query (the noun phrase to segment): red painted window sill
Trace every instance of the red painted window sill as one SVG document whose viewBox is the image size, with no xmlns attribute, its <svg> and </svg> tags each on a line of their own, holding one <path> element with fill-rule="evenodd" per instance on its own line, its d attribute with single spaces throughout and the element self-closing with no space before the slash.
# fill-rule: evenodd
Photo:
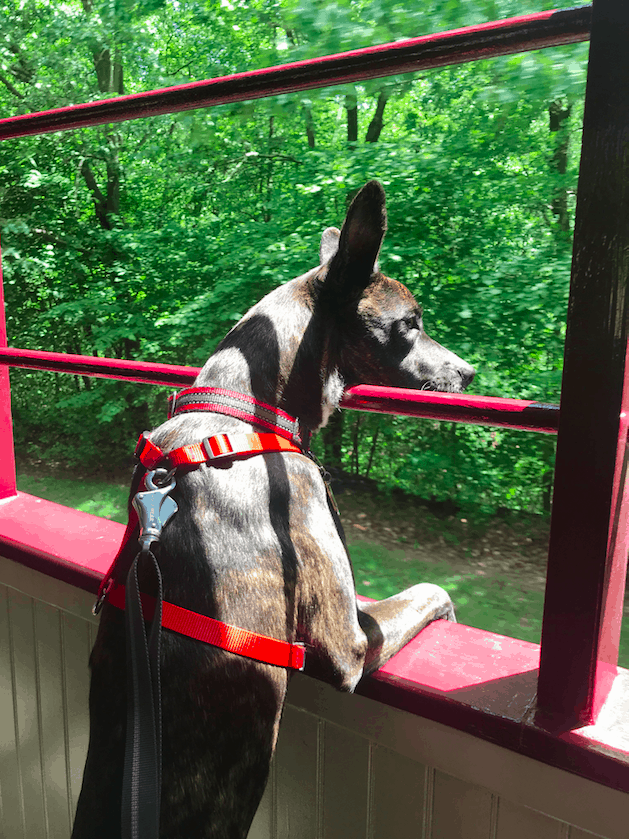
<svg viewBox="0 0 629 839">
<path fill-rule="evenodd" d="M 440 621 L 433 623 L 378 672 L 360 684 L 357 692 L 387 705 L 454 727 L 506 748 L 628 793 L 629 787 L 629 671 L 619 669 L 614 687 L 595 725 L 569 731 L 555 731 L 535 719 L 535 700 L 540 646 L 461 625 Z M 0 501 L 0 554 L 71 585 L 95 593 L 118 548 L 124 531 L 123 525 L 22 493 Z"/>
</svg>

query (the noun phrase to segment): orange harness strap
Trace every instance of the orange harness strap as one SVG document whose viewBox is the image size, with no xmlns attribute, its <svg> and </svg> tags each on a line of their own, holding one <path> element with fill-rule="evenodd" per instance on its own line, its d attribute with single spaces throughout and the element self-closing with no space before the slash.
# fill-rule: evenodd
<svg viewBox="0 0 629 839">
<path fill-rule="evenodd" d="M 140 437 L 134 454 L 149 471 L 160 465 L 170 470 L 182 466 L 194 466 L 205 462 L 213 464 L 224 460 L 264 453 L 281 452 L 294 452 L 303 454 L 302 448 L 286 438 L 274 433 L 221 433 L 205 439 L 200 443 L 184 446 L 167 453 L 163 452 L 149 440 L 148 434 L 144 433 Z"/>
</svg>

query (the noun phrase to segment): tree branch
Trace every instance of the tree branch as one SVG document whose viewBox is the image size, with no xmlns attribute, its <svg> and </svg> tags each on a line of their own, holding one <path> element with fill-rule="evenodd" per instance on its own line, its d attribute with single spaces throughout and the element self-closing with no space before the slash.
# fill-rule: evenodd
<svg viewBox="0 0 629 839">
<path fill-rule="evenodd" d="M 23 100 L 27 97 L 18 90 L 17 90 L 10 80 L 5 77 L 1 72 L 0 75 L 0 80 L 11 93 L 18 98 Z"/>
<path fill-rule="evenodd" d="M 315 147 L 315 137 L 314 122 L 311 109 L 304 105 L 305 118 L 306 122 L 306 132 L 308 143 L 309 148 L 314 149 Z"/>
<path fill-rule="evenodd" d="M 19 44 L 13 41 L 9 45 L 9 50 L 16 57 L 16 61 L 9 69 L 12 75 L 19 81 L 27 83 L 31 82 L 35 74 L 35 69 L 29 62 Z"/>
<path fill-rule="evenodd" d="M 58 236 L 43 228 L 33 228 L 32 232 L 41 238 L 53 244 L 56 244 L 69 249 L 75 250 L 81 253 L 86 254 L 90 252 L 90 251 L 74 242 L 59 238 Z"/>
<path fill-rule="evenodd" d="M 372 143 L 377 142 L 384 127 L 383 117 L 384 111 L 390 94 L 386 90 L 382 90 L 379 94 L 375 113 L 369 126 L 367 131 L 365 140 Z"/>
<path fill-rule="evenodd" d="M 346 95 L 345 106 L 347 113 L 347 138 L 348 142 L 356 142 L 358 138 L 358 118 L 357 99 L 355 95 Z"/>
<path fill-rule="evenodd" d="M 87 186 L 91 193 L 97 218 L 102 227 L 107 230 L 111 229 L 111 225 L 107 216 L 107 200 L 99 188 L 93 173 L 87 161 L 83 160 L 80 171 L 84 178 Z"/>
<path fill-rule="evenodd" d="M 105 198 L 99 188 L 93 173 L 87 161 L 83 160 L 81 167 L 81 172 L 85 180 L 89 190 L 92 192 L 93 199 L 97 202 L 104 205 L 106 202 Z"/>
</svg>

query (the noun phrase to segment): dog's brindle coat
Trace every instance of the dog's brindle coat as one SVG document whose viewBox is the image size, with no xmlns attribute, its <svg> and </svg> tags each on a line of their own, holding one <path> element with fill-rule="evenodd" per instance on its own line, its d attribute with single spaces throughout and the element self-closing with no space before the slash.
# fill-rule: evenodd
<svg viewBox="0 0 629 839">
<path fill-rule="evenodd" d="M 362 676 L 381 666 L 429 622 L 439 618 L 455 619 L 448 594 L 436 585 L 420 584 L 384 601 L 357 605 L 352 569 L 328 507 L 325 488 L 317 466 L 303 455 L 279 453 L 233 461 L 225 468 L 203 466 L 178 475 L 174 495 L 180 510 L 166 527 L 157 550 L 166 600 L 244 628 L 282 639 L 306 642 L 306 673 L 350 692 Z M 383 190 L 377 182 L 369 182 L 354 199 L 341 232 L 331 227 L 322 235 L 321 266 L 275 290 L 253 307 L 225 338 L 203 368 L 195 385 L 230 388 L 286 410 L 313 431 L 321 427 L 338 405 L 344 388 L 358 382 L 459 392 L 473 379 L 474 368 L 429 338 L 422 329 L 421 311 L 408 289 L 378 272 L 376 261 L 386 227 Z M 259 663 L 166 631 L 162 640 L 163 767 L 160 838 L 175 839 L 244 839 L 264 790 L 275 744 L 289 676 L 285 669 Z M 106 603 L 91 658 L 90 743 L 72 839 L 115 839 L 121 835 L 120 816 L 126 710 L 124 614 Z M 175 416 L 153 432 L 151 440 L 165 451 L 223 432 L 257 430 L 234 418 L 199 412 Z M 122 583 L 137 547 L 131 544 L 118 575 Z"/>
</svg>

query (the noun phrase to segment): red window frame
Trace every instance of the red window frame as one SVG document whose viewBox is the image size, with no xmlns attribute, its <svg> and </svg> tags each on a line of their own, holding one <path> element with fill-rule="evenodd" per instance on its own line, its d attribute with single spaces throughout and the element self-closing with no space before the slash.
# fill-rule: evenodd
<svg viewBox="0 0 629 839">
<path fill-rule="evenodd" d="M 629 393 L 627 355 L 627 272 L 629 197 L 629 163 L 623 150 L 629 139 L 629 7 L 624 0 L 594 0 L 594 5 L 519 17 L 303 62 L 134 95 L 0 120 L 0 140 L 270 96 L 587 40 L 590 46 L 561 404 L 561 408 L 524 401 L 359 386 L 345 393 L 343 407 L 559 433 L 539 674 L 536 680 L 536 646 L 503 638 L 503 660 L 513 662 L 495 674 L 495 682 L 514 676 L 527 676 L 494 692 L 494 698 L 461 700 L 412 688 L 410 679 L 389 678 L 386 668 L 360 689 L 368 695 L 451 724 L 629 792 L 629 759 L 611 747 L 582 753 L 575 749 L 575 728 L 593 722 L 616 677 L 627 558 L 629 499 L 625 490 L 627 427 Z M 7 348 L 0 272 L 0 498 L 13 499 L 16 495 L 8 365 L 179 386 L 189 384 L 198 371 L 190 368 Z M 46 533 L 55 529 L 52 513 L 30 527 L 29 535 L 15 536 L 21 508 L 15 503 L 13 524 L 0 534 L 3 554 L 29 562 L 28 556 L 46 555 Z M 489 634 L 465 627 L 431 625 L 422 635 L 423 686 L 429 682 L 432 655 L 444 655 L 447 637 L 482 649 Z M 90 589 L 101 571 L 96 561 L 87 577 L 61 570 L 60 575 Z M 516 721 L 512 705 L 523 704 Z M 488 681 L 494 671 L 487 655 Z"/>
</svg>

